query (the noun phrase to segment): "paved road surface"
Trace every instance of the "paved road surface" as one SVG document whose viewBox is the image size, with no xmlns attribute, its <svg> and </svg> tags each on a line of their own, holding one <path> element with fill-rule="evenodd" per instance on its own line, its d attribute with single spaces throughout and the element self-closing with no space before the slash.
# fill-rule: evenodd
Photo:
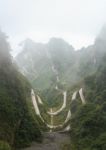
<svg viewBox="0 0 106 150">
<path fill-rule="evenodd" d="M 63 144 L 65 144 L 69 147 L 68 148 L 64 150 L 70 150 L 70 145 L 69 144 L 70 140 L 69 135 L 68 133 L 55 133 L 57 132 L 53 133 L 54 132 L 50 133 L 45 133 L 44 138 L 44 139 L 43 143 L 39 144 L 40 143 L 33 143 L 31 147 L 24 149 L 25 150 L 63 150 L 62 147 Z"/>
</svg>

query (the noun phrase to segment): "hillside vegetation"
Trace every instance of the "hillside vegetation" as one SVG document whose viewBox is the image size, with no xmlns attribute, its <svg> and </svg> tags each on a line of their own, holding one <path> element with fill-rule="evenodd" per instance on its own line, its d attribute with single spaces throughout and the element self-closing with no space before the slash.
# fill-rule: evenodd
<svg viewBox="0 0 106 150">
<path fill-rule="evenodd" d="M 42 138 L 38 119 L 34 114 L 34 113 L 31 100 L 31 86 L 24 76 L 21 74 L 19 72 L 16 68 L 16 67 L 13 63 L 12 57 L 10 55 L 10 47 L 7 41 L 7 38 L 4 33 L 0 31 L 0 150 L 10 150 L 10 149 L 22 147 L 29 146 L 32 141 L 41 141 Z"/>
<path fill-rule="evenodd" d="M 87 101 L 86 105 L 78 105 L 78 102 L 74 102 L 71 106 L 72 107 L 76 105 L 76 109 L 73 114 L 71 120 L 71 134 L 70 132 L 71 138 L 71 149 L 74 150 L 105 150 L 106 148 L 106 54 L 97 72 L 93 75 L 86 78 L 85 79 L 83 85 L 84 83 L 86 101 Z"/>
<path fill-rule="evenodd" d="M 50 42 L 44 45 L 35 43 L 31 41 L 29 41 L 31 45 L 26 50 L 25 45 L 27 44 L 29 45 L 27 40 L 24 44 L 24 50 L 18 55 L 16 59 L 21 69 L 28 78 L 29 78 L 35 89 L 39 91 L 42 97 L 47 103 L 48 107 L 50 106 L 56 108 L 62 103 L 62 91 L 67 90 L 68 95 L 67 96 L 67 106 L 57 118 L 55 117 L 54 123 L 58 124 L 65 119 L 66 113 L 69 109 L 69 105 L 71 110 L 72 115 L 70 123 L 71 127 L 70 135 L 71 137 L 71 150 L 106 150 L 106 28 L 103 29 L 96 39 L 93 45 L 89 46 L 78 51 L 74 51 L 74 48 L 67 43 L 63 40 L 54 38 L 50 40 Z M 70 104 L 73 92 L 79 89 L 83 87 L 86 104 L 82 105 L 78 94 L 75 101 Z M 29 65 L 31 61 L 33 68 L 31 73 L 34 76 L 30 76 Z M 34 53 L 37 59 L 33 59 Z M 30 58 L 28 63 L 27 58 Z M 56 89 L 57 87 L 62 90 Z"/>
<path fill-rule="evenodd" d="M 78 51 L 75 51 L 73 47 L 63 40 L 57 38 L 53 38 L 46 44 L 36 43 L 29 39 L 24 41 L 22 47 L 22 51 L 16 56 L 15 60 L 17 63 L 19 68 L 23 75 L 20 74 L 17 70 L 10 56 L 8 43 L 6 42 L 4 34 L 1 32 L 1 52 L 0 56 L 2 56 L 0 60 L 0 120 L 0 132 L 1 146 L 5 143 L 4 145 L 18 148 L 28 146 L 33 140 L 37 141 L 41 141 L 42 137 L 40 130 L 47 131 L 51 129 L 55 131 L 65 130 L 68 124 L 70 132 L 71 142 L 71 150 L 106 150 L 106 26 L 98 36 L 95 40 L 94 44 Z M 34 110 L 32 106 L 31 99 L 31 86 L 33 86 L 34 92 L 33 97 L 38 104 L 39 110 L 39 117 L 35 115 Z M 80 93 L 81 88 L 83 92 L 84 102 L 83 104 Z M 51 112 L 54 113 L 59 110 L 60 108 L 60 112 L 53 116 L 49 113 Z M 72 99 L 72 95 L 77 91 L 76 98 Z M 61 111 L 61 108 L 65 100 L 65 106 Z M 25 79 L 24 75 L 29 79 L 30 83 Z M 42 104 L 37 101 L 41 97 Z M 44 119 L 45 125 L 42 124 L 42 118 Z M 58 127 L 58 125 L 62 125 Z"/>
</svg>

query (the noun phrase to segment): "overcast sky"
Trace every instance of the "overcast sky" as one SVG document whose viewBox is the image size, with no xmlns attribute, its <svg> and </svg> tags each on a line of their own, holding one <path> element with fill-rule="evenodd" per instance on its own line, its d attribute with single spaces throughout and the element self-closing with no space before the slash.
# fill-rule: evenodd
<svg viewBox="0 0 106 150">
<path fill-rule="evenodd" d="M 9 36 L 9 40 L 11 43 L 13 49 L 16 49 L 17 44 L 29 37 L 30 38 L 37 42 L 46 42 L 52 37 L 60 37 L 62 38 L 71 44 L 77 49 L 81 48 L 82 46 L 86 46 L 93 43 L 94 40 L 96 36 L 102 27 L 106 22 L 106 0 L 0 0 L 0 25 L 2 30 Z"/>
</svg>

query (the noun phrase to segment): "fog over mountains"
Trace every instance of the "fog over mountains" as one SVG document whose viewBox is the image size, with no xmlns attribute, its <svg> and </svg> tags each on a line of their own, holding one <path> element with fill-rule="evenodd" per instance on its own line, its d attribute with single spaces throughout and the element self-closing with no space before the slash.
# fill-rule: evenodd
<svg viewBox="0 0 106 150">
<path fill-rule="evenodd" d="M 100 64 L 101 61 L 103 56 L 106 52 L 105 48 L 106 46 L 106 42 L 105 44 L 106 38 L 106 27 L 104 26 L 100 33 L 95 40 L 94 44 L 87 47 L 88 48 L 83 48 L 77 51 L 74 50 L 73 46 L 72 46 L 62 39 L 56 38 L 52 38 L 47 44 L 37 43 L 36 43 L 29 39 L 25 40 L 22 45 L 22 51 L 17 55 L 15 59 L 22 73 L 29 78 L 34 87 L 39 89 L 41 90 L 45 89 L 49 89 L 52 86 L 56 87 L 57 84 L 63 86 L 67 86 L 65 87 L 71 86 L 77 83 L 87 76 L 94 73 L 97 69 Z"/>
<path fill-rule="evenodd" d="M 106 0 L 0 0 L 0 150 L 106 150 Z"/>
<path fill-rule="evenodd" d="M 36 43 L 30 39 L 25 40 L 22 44 L 22 50 L 15 58 L 10 55 L 11 48 L 7 41 L 7 37 L 4 33 L 0 31 L 0 149 L 6 148 L 6 150 L 26 148 L 32 144 L 31 148 L 45 150 L 50 148 L 51 144 L 53 149 L 60 150 L 65 150 L 65 145 L 68 150 L 89 150 L 105 150 L 106 146 L 106 29 L 105 25 L 95 40 L 94 44 L 76 51 L 73 47 L 61 38 L 51 38 L 49 42 L 45 44 L 40 43 Z M 34 146 L 32 143 L 34 141 Z"/>
</svg>

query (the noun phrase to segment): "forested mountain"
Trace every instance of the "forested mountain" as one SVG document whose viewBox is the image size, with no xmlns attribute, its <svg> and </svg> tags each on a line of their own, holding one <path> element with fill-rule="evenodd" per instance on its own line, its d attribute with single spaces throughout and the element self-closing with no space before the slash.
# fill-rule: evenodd
<svg viewBox="0 0 106 150">
<path fill-rule="evenodd" d="M 106 53 L 105 48 L 106 44 L 105 39 L 106 30 L 104 27 L 103 29 L 96 39 L 94 44 L 85 48 L 80 49 L 82 50 L 76 51 L 75 51 L 73 47 L 63 40 L 61 39 L 56 38 L 52 38 L 47 44 L 36 43 L 28 39 L 24 42 L 23 43 L 22 50 L 18 55 L 16 58 L 16 61 L 19 67 L 24 74 L 25 75 L 30 79 L 30 81 L 35 88 L 41 90 L 48 89 L 52 86 L 54 87 L 59 83 L 64 86 L 68 87 L 72 86 L 80 81 L 85 77 L 94 73 L 95 73 L 101 61 L 104 54 Z"/>
<path fill-rule="evenodd" d="M 8 41 L 7 43 L 7 38 L 5 34 L 4 33 L 0 31 L 0 150 L 9 150 L 12 148 L 17 148 L 22 147 L 29 146 L 31 142 L 35 140 L 37 141 L 41 141 L 42 137 L 40 129 L 39 120 L 35 114 L 34 116 L 34 112 L 31 100 L 31 86 L 25 77 L 16 69 L 16 65 L 13 63 L 13 59 L 10 55 L 10 47 Z"/>
<path fill-rule="evenodd" d="M 4 33 L 0 31 L 0 146 L 8 150 L 12 148 L 19 148 L 29 146 L 32 141 L 41 141 L 42 139 L 41 131 L 42 127 L 46 128 L 43 131 L 50 128 L 53 131 L 62 130 L 68 126 L 69 126 L 71 139 L 71 150 L 106 150 L 106 104 L 105 100 L 106 96 L 106 79 L 105 75 L 106 71 L 106 28 L 104 28 L 95 40 L 94 44 L 86 48 L 82 48 L 80 51 L 75 51 L 73 47 L 63 40 L 57 38 L 53 38 L 46 44 L 36 43 L 29 39 L 25 40 L 22 44 L 22 51 L 16 57 L 14 61 L 10 54 L 10 47 L 7 41 L 6 37 Z M 39 111 L 35 110 L 35 111 L 40 113 L 39 117 L 35 114 L 33 105 L 32 104 L 31 95 L 34 99 L 34 102 L 38 103 Z M 17 61 L 18 67 L 13 63 Z M 26 77 L 30 80 L 30 84 L 26 78 Z M 23 76 L 19 71 L 20 69 L 23 74 Z M 32 86 L 34 89 L 31 93 Z M 33 94 L 35 89 L 35 95 Z"/>
<path fill-rule="evenodd" d="M 0 150 L 106 150 L 106 0 L 0 0 Z"/>
<path fill-rule="evenodd" d="M 61 80 L 62 77 L 64 72 L 66 71 L 67 67 L 68 66 L 72 63 L 70 60 L 70 58 L 74 59 L 73 54 L 74 56 L 73 51 L 74 53 L 72 46 L 71 46 L 63 40 L 61 39 L 52 38 L 48 44 L 35 43 L 32 41 L 28 39 L 23 43 L 23 50 L 16 58 L 16 60 L 23 73 L 28 77 L 35 88 L 44 89 L 48 89 L 52 84 L 54 85 Z"/>
<path fill-rule="evenodd" d="M 65 120 L 67 111 L 71 110 L 70 124 L 71 128 L 70 134 L 71 138 L 71 150 L 106 150 L 106 81 L 106 37 L 106 28 L 105 26 L 95 40 L 94 44 L 78 51 L 75 51 L 73 47 L 61 39 L 53 38 L 46 44 L 35 43 L 28 39 L 23 44 L 23 49 L 21 53 L 16 57 L 16 61 L 18 64 L 20 69 L 29 79 L 36 91 L 39 91 L 41 98 L 47 101 L 49 107 L 54 107 L 54 112 L 58 108 L 60 103 L 62 103 L 62 94 L 67 94 L 66 104 L 66 108 L 62 112 L 56 119 L 55 117 L 54 123 L 58 123 L 62 120 Z M 87 102 L 82 105 L 80 97 L 80 87 L 84 92 L 84 98 Z M 73 93 L 76 98 L 73 98 Z"/>
<path fill-rule="evenodd" d="M 105 55 L 99 68 L 95 74 L 86 78 L 85 79 L 83 83 L 84 85 L 84 89 L 85 93 L 84 93 L 86 101 L 87 101 L 86 105 L 82 105 L 77 102 L 72 103 L 71 108 L 72 109 L 73 107 L 77 109 L 76 110 L 75 109 L 71 119 L 71 149 L 74 150 L 105 150 L 106 148 L 106 55 Z"/>
</svg>

